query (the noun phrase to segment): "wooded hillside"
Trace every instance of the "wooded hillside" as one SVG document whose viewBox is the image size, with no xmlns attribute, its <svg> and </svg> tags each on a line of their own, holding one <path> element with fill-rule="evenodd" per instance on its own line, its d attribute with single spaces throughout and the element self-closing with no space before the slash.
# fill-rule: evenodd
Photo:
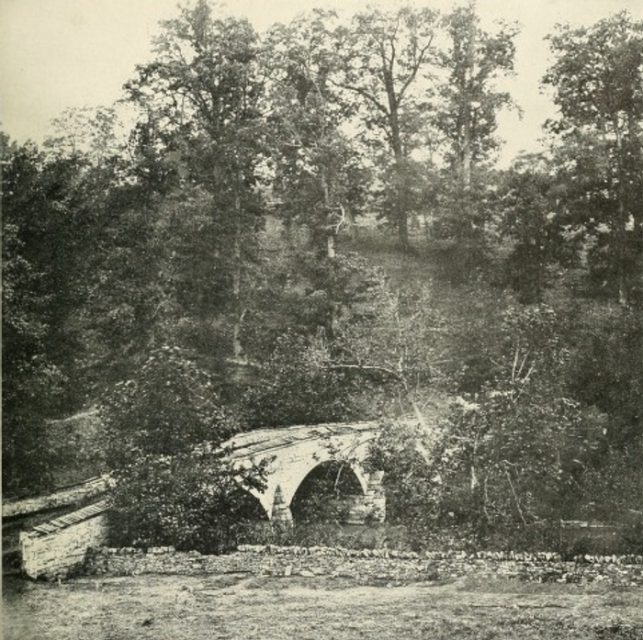
<svg viewBox="0 0 643 640">
<path fill-rule="evenodd" d="M 484 536 L 562 518 L 599 519 L 641 528 L 643 494 L 643 23 L 622 12 L 588 27 L 562 26 L 549 37 L 553 63 L 542 81 L 559 107 L 559 118 L 546 122 L 542 153 L 518 156 L 507 170 L 496 167 L 498 112 L 516 106 L 497 81 L 514 70 L 516 25 L 484 31 L 472 5 L 445 14 L 409 6 L 390 13 L 370 8 L 345 21 L 322 9 L 258 34 L 247 20 L 221 16 L 204 0 L 198 0 L 161 25 L 153 61 L 140 65 L 123 92 L 135 121 L 121 120 L 118 108 L 72 110 L 60 115 L 45 145 L 18 144 L 3 135 L 3 488 L 7 495 L 50 488 L 59 465 L 75 464 L 74 444 L 63 441 L 50 422 L 94 406 L 122 409 L 130 384 L 150 395 L 129 401 L 145 418 L 121 423 L 140 430 L 155 406 L 171 431 L 156 454 L 172 455 L 193 442 L 219 442 L 236 429 L 380 417 L 388 427 L 372 454 L 398 498 L 390 517 L 412 523 L 418 533 L 439 526 Z M 416 455 L 418 435 L 402 428 L 395 419 L 408 414 L 439 423 L 428 459 Z M 182 399 L 172 420 L 156 363 L 174 370 L 166 385 Z M 136 439 L 122 433 L 95 457 L 101 462 Z M 440 397 L 439 418 L 430 406 Z"/>
</svg>

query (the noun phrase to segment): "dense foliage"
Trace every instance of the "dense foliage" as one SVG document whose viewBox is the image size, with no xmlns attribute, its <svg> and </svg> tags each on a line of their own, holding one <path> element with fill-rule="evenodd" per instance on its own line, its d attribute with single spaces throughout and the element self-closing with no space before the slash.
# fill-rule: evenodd
<svg viewBox="0 0 643 640">
<path fill-rule="evenodd" d="M 514 72 L 516 27 L 506 24 L 485 32 L 472 4 L 443 16 L 424 8 L 366 9 L 344 22 L 334 12 L 318 10 L 259 35 L 246 20 L 225 17 L 206 0 L 195 0 L 162 25 L 150 59 L 126 85 L 124 99 L 136 115 L 130 130 L 119 122 L 117 107 L 65 112 L 42 149 L 3 138 L 3 488 L 12 494 L 51 486 L 61 442 L 53 442 L 50 421 L 101 403 L 108 436 L 106 459 L 119 480 L 113 501 L 123 541 L 222 550 L 236 534 L 234 526 L 253 511 L 241 496 L 261 483 L 260 468 L 235 476 L 216 448 L 237 429 L 380 417 L 388 424 L 371 462 L 385 470 L 391 520 L 407 526 L 419 544 L 439 528 L 479 541 L 526 539 L 561 518 L 598 518 L 626 523 L 641 517 L 641 470 L 636 457 L 643 443 L 643 23 L 621 13 L 587 27 L 560 26 L 549 38 L 553 62 L 543 81 L 561 111 L 540 154 L 521 155 L 504 171 L 494 165 L 498 116 L 513 103 L 498 81 Z M 417 433 L 399 419 L 409 413 L 417 424 Z"/>
<path fill-rule="evenodd" d="M 187 358 L 176 348 L 165 347 L 152 353 L 134 378 L 116 384 L 102 400 L 102 414 L 107 436 L 107 459 L 115 481 L 110 516 L 114 524 L 110 529 L 116 543 L 146 547 L 172 544 L 178 548 L 220 552 L 233 546 L 245 519 L 257 515 L 257 504 L 248 498 L 248 490 L 262 488 L 262 468 L 255 466 L 237 470 L 226 459 L 221 445 L 238 427 L 218 401 L 210 376 Z"/>
</svg>

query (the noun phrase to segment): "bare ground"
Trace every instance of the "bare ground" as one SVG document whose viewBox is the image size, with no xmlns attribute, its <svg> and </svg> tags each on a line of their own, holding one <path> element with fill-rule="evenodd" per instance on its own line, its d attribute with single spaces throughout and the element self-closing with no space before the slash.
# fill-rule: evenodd
<svg viewBox="0 0 643 640">
<path fill-rule="evenodd" d="M 643 640 L 643 589 L 526 584 L 513 581 L 482 581 L 471 577 L 447 584 L 422 583 L 403 586 L 360 586 L 327 578 L 230 576 L 147 576 L 74 580 L 61 584 L 32 583 L 12 578 L 5 581 L 3 599 L 3 637 L 7 640 L 70 640 L 127 640 L 135 638 L 160 640 L 235 639 L 287 640 L 324 639 L 350 640 L 360 638 L 401 640 L 423 638 L 434 640 L 479 639 L 553 640 L 575 638 L 586 640 Z"/>
</svg>

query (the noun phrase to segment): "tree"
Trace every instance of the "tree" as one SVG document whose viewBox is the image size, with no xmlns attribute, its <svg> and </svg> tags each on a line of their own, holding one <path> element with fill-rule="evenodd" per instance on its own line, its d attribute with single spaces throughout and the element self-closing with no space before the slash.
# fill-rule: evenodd
<svg viewBox="0 0 643 640">
<path fill-rule="evenodd" d="M 277 24 L 268 35 L 264 44 L 265 69 L 268 76 L 270 113 L 272 160 L 274 169 L 273 194 L 277 202 L 276 212 L 288 230 L 294 222 L 308 230 L 318 262 L 326 267 L 327 283 L 322 286 L 328 295 L 328 313 L 321 323 L 329 338 L 335 333 L 338 313 L 337 300 L 332 299 L 330 285 L 337 267 L 336 242 L 340 229 L 352 225 L 364 199 L 366 172 L 348 138 L 340 130 L 351 110 L 331 81 L 335 59 L 328 22 L 334 15 L 317 10 L 311 16 L 298 18 L 287 26 Z"/>
<path fill-rule="evenodd" d="M 226 452 L 220 445 L 237 430 L 236 420 L 219 404 L 211 377 L 177 348 L 164 347 L 153 352 L 132 379 L 120 382 L 104 395 L 101 410 L 107 434 L 107 459 L 116 483 L 113 492 L 111 514 L 114 523 L 113 532 L 116 543 L 145 547 L 171 544 L 181 549 L 196 549 L 206 552 L 222 552 L 235 544 L 237 534 L 244 521 L 258 515 L 247 495 L 249 489 L 261 490 L 263 486 L 263 466 L 253 465 L 245 469 L 236 469 L 225 457 Z"/>
<path fill-rule="evenodd" d="M 107 384 L 127 375 L 142 350 L 162 338 L 166 292 L 158 277 L 162 262 L 163 250 L 159 237 L 158 212 L 163 191 L 155 189 L 152 176 L 146 174 L 149 166 L 139 155 L 145 152 L 138 136 L 144 127 L 139 123 L 129 140 L 123 135 L 122 126 L 114 108 L 68 109 L 53 122 L 54 133 L 45 140 L 47 164 L 70 163 L 77 170 L 73 180 L 83 189 L 78 198 L 79 205 L 89 209 L 91 251 L 87 251 L 81 268 L 85 287 L 85 294 L 73 324 L 80 336 L 80 344 L 75 357 L 93 395 Z M 155 158 L 156 174 L 163 172 L 163 164 L 160 158 Z M 173 181 L 167 178 L 165 188 Z"/>
<path fill-rule="evenodd" d="M 495 176 L 482 166 L 500 144 L 495 136 L 498 111 L 512 104 L 510 95 L 496 88 L 497 79 L 513 72 L 517 28 L 513 25 L 501 25 L 496 33 L 489 33 L 481 29 L 475 6 L 472 2 L 465 7 L 457 8 L 444 19 L 451 45 L 440 55 L 440 65 L 447 78 L 439 87 L 441 103 L 435 118 L 437 127 L 444 137 L 448 167 L 440 176 L 438 200 L 438 212 L 433 227 L 436 245 L 453 280 L 460 281 L 470 278 L 474 272 L 489 263 L 490 231 L 488 227 L 493 214 L 493 207 L 489 205 L 489 185 L 495 183 Z"/>
<path fill-rule="evenodd" d="M 591 447 L 600 441 L 600 423 L 592 422 L 577 403 L 561 394 L 546 381 L 547 373 L 515 368 L 516 380 L 507 380 L 481 394 L 476 402 L 464 401 L 454 408 L 445 447 L 441 449 L 443 463 L 440 474 L 448 489 L 442 509 L 454 513 L 455 522 L 467 527 L 483 538 L 497 532 L 511 544 L 527 533 L 531 526 L 546 522 L 553 522 L 573 514 L 577 506 L 575 502 L 582 493 L 579 475 L 588 460 Z"/>
<path fill-rule="evenodd" d="M 85 174 L 82 157 L 49 159 L 32 144 L 17 145 L 3 136 L 3 327 L 3 449 L 5 460 L 3 480 L 7 489 L 41 489 L 48 486 L 55 454 L 47 455 L 43 443 L 48 442 L 46 420 L 82 403 L 87 389 L 82 378 L 84 352 L 80 316 L 88 295 L 86 264 L 95 247 L 94 238 L 101 197 L 97 183 Z"/>
<path fill-rule="evenodd" d="M 445 533 L 449 524 L 443 516 L 443 498 L 445 489 L 434 460 L 438 433 L 434 425 L 430 431 L 415 423 L 385 419 L 376 441 L 370 447 L 367 465 L 370 469 L 384 471 L 383 482 L 387 500 L 386 521 L 392 525 L 402 525 L 406 528 L 405 537 L 417 550 L 427 549 L 437 537 L 440 547 L 445 548 Z"/>
<path fill-rule="evenodd" d="M 38 490 L 47 488 L 54 459 L 52 452 L 45 450 L 52 445 L 47 436 L 46 419 L 56 409 L 64 390 L 65 375 L 47 356 L 44 340 L 48 330 L 45 313 L 49 297 L 38 293 L 38 282 L 41 276 L 24 256 L 24 242 L 19 237 L 19 227 L 5 207 L 2 228 L 3 241 L 2 306 L 2 366 L 3 370 L 2 399 L 3 424 L 2 429 L 3 493 L 8 494 L 23 490 Z M 4 190 L 11 190 L 10 171 L 5 168 Z"/>
<path fill-rule="evenodd" d="M 556 60 L 544 77 L 544 84 L 553 87 L 555 101 L 560 111 L 560 119 L 549 123 L 550 130 L 561 137 L 567 152 L 571 186 L 568 202 L 571 211 L 596 243 L 598 251 L 593 253 L 594 263 L 597 257 L 603 257 L 609 267 L 602 272 L 611 286 L 612 297 L 624 305 L 629 303 L 637 286 L 643 248 L 643 130 L 643 22 L 634 20 L 625 12 L 600 21 L 591 27 L 576 28 L 561 26 L 548 40 Z"/>
<path fill-rule="evenodd" d="M 448 80 L 439 86 L 443 105 L 436 119 L 448 147 L 447 156 L 463 188 L 470 188 L 474 165 L 486 159 L 489 155 L 500 144 L 494 136 L 497 128 L 497 115 L 499 110 L 512 104 L 510 95 L 494 87 L 498 77 L 513 73 L 515 50 L 514 40 L 518 28 L 514 25 L 502 25 L 494 35 L 481 29 L 474 2 L 470 2 L 466 7 L 457 8 L 444 19 L 451 43 L 450 47 L 440 55 L 441 66 L 448 74 Z"/>
<path fill-rule="evenodd" d="M 441 529 L 455 532 L 460 538 L 473 536 L 476 542 L 508 546 L 552 544 L 540 536 L 548 533 L 542 525 L 576 513 L 578 498 L 583 495 L 583 472 L 592 462 L 595 449 L 603 442 L 603 420 L 574 400 L 565 384 L 568 353 L 560 338 L 562 332 L 561 321 L 550 307 L 541 305 L 529 307 L 510 307 L 502 314 L 499 341 L 485 357 L 492 360 L 496 371 L 473 393 L 464 393 L 454 398 L 449 413 L 429 432 L 393 424 L 374 448 L 372 464 L 393 472 L 386 487 L 403 502 L 394 509 L 398 518 L 422 536 Z"/>
<path fill-rule="evenodd" d="M 244 394 L 242 410 L 250 427 L 277 427 L 295 424 L 313 424 L 342 421 L 357 417 L 356 407 L 353 399 L 356 389 L 353 378 L 332 366 L 332 357 L 326 342 L 286 333 L 278 338 L 273 352 L 257 373 L 255 384 Z"/>
<path fill-rule="evenodd" d="M 568 374 L 569 386 L 574 397 L 587 406 L 594 407 L 610 417 L 606 428 L 606 438 L 617 451 L 636 447 L 643 443 L 643 397 L 639 390 L 643 372 L 643 320 L 640 313 L 633 309 L 592 304 L 586 304 L 581 312 L 575 311 L 578 317 L 571 348 L 571 354 Z"/>
<path fill-rule="evenodd" d="M 262 222 L 261 202 L 257 190 L 257 167 L 262 149 L 263 127 L 259 104 L 262 88 L 257 65 L 258 46 L 256 34 L 247 20 L 217 18 L 207 0 L 198 0 L 194 5 L 182 8 L 178 18 L 163 23 L 164 30 L 155 42 L 153 62 L 138 67 L 138 77 L 126 85 L 130 99 L 153 114 L 154 127 L 147 132 L 158 132 L 157 142 L 172 159 L 178 179 L 178 188 L 168 205 L 163 223 L 169 241 L 175 240 L 175 251 L 170 253 L 167 266 L 179 307 L 188 304 L 187 315 L 202 325 L 211 324 L 213 313 L 230 327 L 231 356 L 242 358 L 242 346 L 239 339 L 244 312 L 248 267 L 255 249 L 256 233 Z M 185 242 L 197 228 L 203 251 L 195 252 Z M 190 278 L 190 270 L 195 268 L 208 277 Z M 182 206 L 184 199 L 197 208 L 190 211 Z"/>
<path fill-rule="evenodd" d="M 83 156 L 88 164 L 94 166 L 111 161 L 122 154 L 124 141 L 117 135 L 123 131 L 123 126 L 120 122 L 114 107 L 83 108 L 67 108 L 56 118 L 51 123 L 52 132 L 45 140 L 44 146 L 53 156 L 66 157 Z"/>
<path fill-rule="evenodd" d="M 424 103 L 418 96 L 416 84 L 422 77 L 435 55 L 434 40 L 438 14 L 428 9 L 416 9 L 406 6 L 394 12 L 385 13 L 375 9 L 355 15 L 350 28 L 341 28 L 336 31 L 342 76 L 337 82 L 339 86 L 356 95 L 362 108 L 363 123 L 367 131 L 376 131 L 384 138 L 380 143 L 386 149 L 397 178 L 391 187 L 395 193 L 395 206 L 389 213 L 391 221 L 397 228 L 400 245 L 405 251 L 410 248 L 408 233 L 408 212 L 404 190 L 404 174 L 410 154 L 417 146 L 423 122 Z"/>
<path fill-rule="evenodd" d="M 362 380 L 376 382 L 382 392 L 380 402 L 385 398 L 392 401 L 397 413 L 406 412 L 411 409 L 423 423 L 424 403 L 445 380 L 441 367 L 444 354 L 438 337 L 444 329 L 444 320 L 439 312 L 431 308 L 431 295 L 428 287 L 415 291 L 392 291 L 382 282 L 374 287 L 367 311 L 344 326 L 334 367 L 339 371 L 352 372 Z"/>
<path fill-rule="evenodd" d="M 520 156 L 502 176 L 499 192 L 499 202 L 503 215 L 499 227 L 500 235 L 511 242 L 510 251 L 503 265 L 503 272 L 507 274 L 505 279 L 518 294 L 520 301 L 527 304 L 542 301 L 544 293 L 553 279 L 553 270 L 556 265 L 568 267 L 578 265 L 581 247 L 580 236 L 569 232 L 567 225 L 568 218 L 562 205 L 562 198 L 565 187 L 561 183 L 554 163 L 541 154 Z"/>
<path fill-rule="evenodd" d="M 346 210 L 348 206 L 344 170 L 351 153 L 348 141 L 339 130 L 350 110 L 330 80 L 335 60 L 328 22 L 335 14 L 319 10 L 308 16 L 302 16 L 287 25 L 275 25 L 267 35 L 264 42 L 264 65 L 268 76 L 271 132 L 275 174 L 274 191 L 279 203 L 278 212 L 288 225 L 292 220 L 309 227 L 318 252 L 334 257 L 334 243 L 339 227 L 348 223 Z"/>
</svg>

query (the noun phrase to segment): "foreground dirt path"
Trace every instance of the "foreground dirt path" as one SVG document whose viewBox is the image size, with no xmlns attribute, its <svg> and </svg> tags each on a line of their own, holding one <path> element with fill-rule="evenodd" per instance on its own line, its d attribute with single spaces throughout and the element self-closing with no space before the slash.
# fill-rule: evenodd
<svg viewBox="0 0 643 640">
<path fill-rule="evenodd" d="M 242 576 L 143 576 L 99 579 L 80 579 L 59 585 L 27 582 L 14 579 L 5 581 L 3 599 L 3 637 L 7 640 L 47 639 L 56 640 L 129 640 L 135 638 L 162 640 L 233 639 L 289 640 L 324 639 L 349 640 L 363 638 L 378 640 L 432 639 L 521 639 L 643 640 L 643 589 L 586 588 L 575 585 L 532 585 L 510 581 L 481 582 L 471 578 L 446 585 L 418 584 L 397 587 L 352 585 L 320 578 L 249 578 Z"/>
</svg>

